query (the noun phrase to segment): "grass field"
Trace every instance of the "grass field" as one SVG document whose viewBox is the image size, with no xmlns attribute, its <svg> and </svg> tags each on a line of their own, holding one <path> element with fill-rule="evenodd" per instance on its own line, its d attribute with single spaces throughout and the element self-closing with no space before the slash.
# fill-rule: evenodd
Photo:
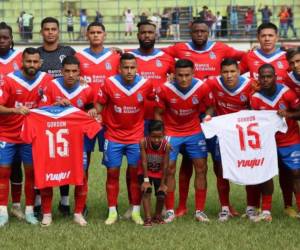
<svg viewBox="0 0 300 250">
<path fill-rule="evenodd" d="M 145 229 L 141 226 L 135 225 L 131 221 L 121 220 L 113 226 L 104 226 L 107 211 L 106 204 L 105 187 L 106 171 L 104 167 L 99 165 L 100 157 L 97 152 L 93 157 L 90 173 L 88 208 L 89 206 L 88 226 L 83 228 L 73 223 L 72 218 L 63 218 L 57 213 L 58 194 L 54 203 L 54 222 L 50 228 L 42 228 L 38 226 L 31 226 L 22 221 L 11 218 L 8 226 L 0 229 L 0 249 L 99 249 L 216 249 L 300 249 L 300 221 L 288 218 L 282 214 L 282 202 L 277 179 L 273 203 L 273 222 L 268 224 L 263 222 L 256 224 L 241 218 L 235 218 L 226 223 L 217 222 L 217 215 L 219 211 L 214 175 L 210 164 L 208 179 L 209 184 L 206 211 L 211 220 L 210 224 L 199 224 L 193 218 L 193 204 L 194 199 L 192 187 L 188 204 L 189 214 L 182 218 L 177 219 L 174 223 Z M 245 208 L 245 193 L 243 187 L 232 185 L 231 194 L 232 203 L 242 213 Z M 121 191 L 119 198 L 119 209 L 122 214 L 128 207 L 125 184 L 125 172 L 123 167 Z M 73 197 L 73 188 L 71 193 Z"/>
</svg>

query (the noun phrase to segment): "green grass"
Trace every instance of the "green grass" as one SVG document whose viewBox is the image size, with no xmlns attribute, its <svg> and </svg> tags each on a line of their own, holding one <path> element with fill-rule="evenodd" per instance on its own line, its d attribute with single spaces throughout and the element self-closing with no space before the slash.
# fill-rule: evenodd
<svg viewBox="0 0 300 250">
<path fill-rule="evenodd" d="M 31 226 L 22 221 L 11 218 L 8 226 L 0 229 L 0 249 L 128 249 L 254 249 L 299 249 L 300 243 L 300 222 L 286 217 L 282 212 L 282 201 L 276 178 L 276 187 L 273 199 L 273 222 L 255 224 L 245 219 L 237 218 L 233 219 L 227 223 L 218 223 L 217 218 L 219 207 L 215 185 L 215 179 L 210 163 L 208 178 L 209 187 L 206 211 L 211 221 L 209 225 L 197 223 L 193 218 L 193 206 L 194 200 L 192 187 L 188 203 L 189 214 L 183 218 L 179 218 L 172 224 L 156 226 L 152 228 L 145 228 L 135 225 L 129 221 L 122 220 L 111 226 L 104 226 L 107 211 L 106 204 L 105 187 L 106 171 L 104 167 L 100 165 L 100 158 L 99 153 L 94 153 L 90 172 L 88 205 L 89 209 L 88 226 L 83 228 L 73 223 L 71 218 L 62 218 L 57 211 L 58 196 L 57 189 L 54 204 L 54 224 L 48 228 L 42 228 L 38 226 Z M 232 185 L 231 192 L 231 200 L 235 207 L 242 213 L 245 208 L 245 192 L 243 187 Z M 128 206 L 125 183 L 124 167 L 121 178 L 121 192 L 119 198 L 119 209 L 122 214 Z M 71 189 L 71 197 L 73 197 L 73 189 Z"/>
</svg>

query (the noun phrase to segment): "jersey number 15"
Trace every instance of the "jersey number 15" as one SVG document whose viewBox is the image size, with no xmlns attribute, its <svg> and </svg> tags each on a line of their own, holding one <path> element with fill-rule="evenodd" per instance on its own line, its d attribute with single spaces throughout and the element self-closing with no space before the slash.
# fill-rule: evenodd
<svg viewBox="0 0 300 250">
<path fill-rule="evenodd" d="M 255 150 L 255 149 L 259 149 L 261 148 L 261 144 L 260 135 L 257 131 L 253 130 L 258 127 L 258 123 L 251 123 L 245 128 L 237 124 L 236 127 L 238 131 L 240 147 L 241 151 L 246 151 L 246 144 L 251 148 Z"/>
<path fill-rule="evenodd" d="M 52 133 L 50 130 L 46 130 L 46 135 L 48 136 L 49 148 L 49 154 L 50 158 L 54 158 L 56 157 L 56 153 L 61 157 L 68 157 L 69 155 L 69 143 L 67 139 L 62 136 L 69 134 L 69 130 L 67 129 L 59 129 L 56 133 Z"/>
</svg>

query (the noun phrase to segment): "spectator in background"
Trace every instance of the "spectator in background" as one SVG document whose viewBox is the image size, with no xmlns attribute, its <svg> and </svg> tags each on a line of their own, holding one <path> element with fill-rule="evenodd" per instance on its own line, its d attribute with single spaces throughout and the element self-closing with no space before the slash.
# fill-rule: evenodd
<svg viewBox="0 0 300 250">
<path fill-rule="evenodd" d="M 279 36 L 285 38 L 287 38 L 287 28 L 289 15 L 288 10 L 286 6 L 282 6 L 280 11 L 278 15 L 280 24 L 279 31 Z"/>
<path fill-rule="evenodd" d="M 161 17 L 161 29 L 160 34 L 161 32 L 161 37 L 165 38 L 166 37 L 167 37 L 169 32 L 168 32 L 169 30 L 170 16 L 169 12 L 165 9 L 163 15 Z"/>
<path fill-rule="evenodd" d="M 238 29 L 238 12 L 237 14 L 238 7 L 230 6 L 229 8 L 230 24 L 229 35 L 231 36 L 235 35 L 234 34 Z"/>
<path fill-rule="evenodd" d="M 80 14 L 80 34 L 78 40 L 85 40 L 86 38 L 86 33 L 88 24 L 88 20 L 87 16 L 86 9 L 81 9 Z"/>
<path fill-rule="evenodd" d="M 145 12 L 141 12 L 143 13 L 138 17 L 140 18 L 140 22 L 144 22 L 147 21 L 148 17 Z"/>
<path fill-rule="evenodd" d="M 155 23 L 156 29 L 156 39 L 158 40 L 160 37 L 161 20 L 161 19 L 158 13 L 153 13 L 153 14 L 149 19 L 154 25 Z"/>
<path fill-rule="evenodd" d="M 297 33 L 295 28 L 294 25 L 294 15 L 291 7 L 290 6 L 287 10 L 289 15 L 287 23 L 287 33 L 290 27 L 291 28 L 293 32 L 293 34 L 295 38 L 297 37 Z"/>
<path fill-rule="evenodd" d="M 23 20 L 23 16 L 25 12 L 23 11 L 19 14 L 21 15 L 17 18 L 17 22 L 16 22 L 18 25 L 19 33 L 22 41 L 24 39 L 24 35 Z"/>
<path fill-rule="evenodd" d="M 179 21 L 180 13 L 179 8 L 175 7 L 177 8 L 174 8 L 172 14 L 171 13 L 172 19 L 172 33 L 175 41 L 176 39 L 176 41 L 180 40 L 180 26 Z"/>
<path fill-rule="evenodd" d="M 99 23 L 103 23 L 103 15 L 99 12 L 101 11 L 96 11 L 95 22 Z"/>
<path fill-rule="evenodd" d="M 33 16 L 31 14 L 24 12 L 23 17 L 23 22 L 24 36 L 24 40 L 28 41 L 32 39 L 33 20 Z"/>
<path fill-rule="evenodd" d="M 216 16 L 216 37 L 221 37 L 222 21 L 222 17 L 219 11 L 217 11 Z"/>
<path fill-rule="evenodd" d="M 270 21 L 270 17 L 272 16 L 272 12 L 271 11 L 267 5 L 265 5 L 264 8 L 261 8 L 257 11 L 261 12 L 262 18 L 262 23 L 269 23 Z"/>
<path fill-rule="evenodd" d="M 66 18 L 67 26 L 67 31 L 69 38 L 70 41 L 74 40 L 74 24 L 72 12 L 69 10 L 68 10 Z"/>
<path fill-rule="evenodd" d="M 209 28 L 210 32 L 210 35 L 214 40 L 215 36 L 216 22 L 216 18 L 213 14 L 211 10 L 208 10 L 206 18 L 206 22 Z"/>
<path fill-rule="evenodd" d="M 254 22 L 254 11 L 253 9 L 249 7 L 247 11 L 246 10 L 244 18 L 245 28 L 245 35 L 248 36 L 249 36 L 252 28 L 252 26 Z"/>
<path fill-rule="evenodd" d="M 124 13 L 125 21 L 125 35 L 126 37 L 129 32 L 129 36 L 132 36 L 133 27 L 134 25 L 134 15 L 131 11 L 131 9 L 127 9 Z"/>
<path fill-rule="evenodd" d="M 206 22 L 208 11 L 208 7 L 207 6 L 203 6 L 202 9 L 203 10 L 199 12 L 199 18 L 201 22 Z"/>
</svg>

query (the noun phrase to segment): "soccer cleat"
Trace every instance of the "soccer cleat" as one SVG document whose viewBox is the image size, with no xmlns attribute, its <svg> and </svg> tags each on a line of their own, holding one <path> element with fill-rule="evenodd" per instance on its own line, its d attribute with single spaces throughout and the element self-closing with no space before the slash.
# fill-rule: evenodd
<svg viewBox="0 0 300 250">
<path fill-rule="evenodd" d="M 297 218 L 298 216 L 298 215 L 294 208 L 290 206 L 288 206 L 284 209 L 284 213 L 288 216 L 292 218 Z"/>
<path fill-rule="evenodd" d="M 140 212 L 133 211 L 131 217 L 132 221 L 136 223 L 135 224 L 139 225 L 143 225 L 144 223 L 143 219 L 141 217 Z"/>
<path fill-rule="evenodd" d="M 257 212 L 255 208 L 249 208 L 248 210 L 247 208 L 245 215 L 244 213 L 243 217 L 247 218 L 251 221 L 254 221 L 257 216 Z"/>
<path fill-rule="evenodd" d="M 34 209 L 34 216 L 40 220 L 41 220 L 43 216 L 41 210 L 41 205 L 37 205 L 36 207 L 35 205 L 33 211 Z"/>
<path fill-rule="evenodd" d="M 240 216 L 240 214 L 234 207 L 230 205 L 229 208 L 230 214 L 234 217 Z"/>
<path fill-rule="evenodd" d="M 118 213 L 116 212 L 110 212 L 107 219 L 105 220 L 105 224 L 107 225 L 111 225 L 115 223 L 117 221 L 118 217 Z"/>
<path fill-rule="evenodd" d="M 12 206 L 11 211 L 10 209 L 10 214 L 20 220 L 24 219 L 25 217 L 25 215 L 22 210 L 20 206 Z"/>
<path fill-rule="evenodd" d="M 34 216 L 34 213 L 25 213 L 25 218 L 26 222 L 33 225 L 37 225 L 39 223 L 38 219 Z"/>
<path fill-rule="evenodd" d="M 124 220 L 125 219 L 129 219 L 128 220 L 132 217 L 133 206 L 130 206 L 123 215 Z"/>
<path fill-rule="evenodd" d="M 59 202 L 58 210 L 59 210 L 61 214 L 65 217 L 70 216 L 71 212 L 70 211 L 70 206 L 68 205 L 64 205 L 60 203 L 62 202 Z"/>
<path fill-rule="evenodd" d="M 257 215 L 253 221 L 256 222 L 264 221 L 267 222 L 272 222 L 272 217 L 270 212 L 269 211 L 266 211 L 262 212 L 258 215 Z"/>
<path fill-rule="evenodd" d="M 174 221 L 175 220 L 175 216 L 174 212 L 169 210 L 168 212 L 167 210 L 164 221 L 166 223 L 170 223 Z"/>
<path fill-rule="evenodd" d="M 226 210 L 222 210 L 219 214 L 218 221 L 223 222 L 225 222 L 229 220 L 232 216 L 233 215 L 229 212 L 231 211 Z"/>
<path fill-rule="evenodd" d="M 44 215 L 40 224 L 42 227 L 47 227 L 51 225 L 52 223 L 52 216 L 50 215 Z"/>
<path fill-rule="evenodd" d="M 152 218 L 152 222 L 155 224 L 165 224 L 165 222 L 161 216 L 156 216 Z"/>
<path fill-rule="evenodd" d="M 81 226 L 86 226 L 87 224 L 87 222 L 82 214 L 74 214 L 74 222 L 80 225 Z"/>
<path fill-rule="evenodd" d="M 8 217 L 9 219 L 8 215 L 0 215 L 0 227 L 2 227 L 6 224 L 8 223 Z"/>
<path fill-rule="evenodd" d="M 199 211 L 199 210 L 195 212 L 195 217 L 196 221 L 201 222 L 208 222 L 210 221 L 206 214 L 202 211 Z"/>
<path fill-rule="evenodd" d="M 185 208 L 178 207 L 175 212 L 176 217 L 181 217 L 187 214 L 188 210 L 185 206 Z"/>
<path fill-rule="evenodd" d="M 146 218 L 144 222 L 143 226 L 147 228 L 152 227 L 152 223 L 151 218 Z"/>
</svg>

